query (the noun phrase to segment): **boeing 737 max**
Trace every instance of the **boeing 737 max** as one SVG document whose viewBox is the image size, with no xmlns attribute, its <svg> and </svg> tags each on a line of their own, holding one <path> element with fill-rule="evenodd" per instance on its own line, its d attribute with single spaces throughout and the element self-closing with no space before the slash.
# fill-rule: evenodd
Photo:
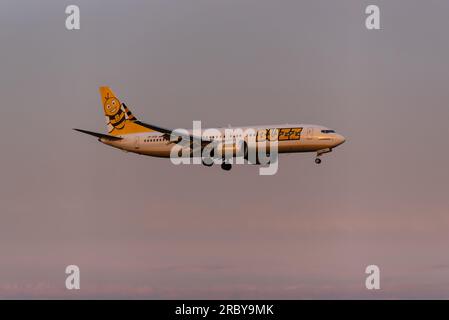
<svg viewBox="0 0 449 320">
<path fill-rule="evenodd" d="M 108 135 L 79 129 L 73 129 L 96 137 L 100 142 L 117 148 L 126 151 L 149 156 L 169 158 L 172 153 L 172 148 L 186 138 L 191 142 L 183 147 L 190 149 L 190 156 L 194 155 L 193 151 L 195 143 L 202 150 L 211 142 L 221 144 L 219 148 L 225 149 L 231 147 L 231 154 L 236 157 L 239 153 L 248 161 L 248 150 L 250 145 L 260 148 L 262 144 L 266 146 L 267 142 L 275 140 L 277 144 L 278 153 L 316 152 L 316 164 L 321 163 L 320 156 L 345 142 L 345 138 L 331 129 L 317 125 L 297 124 L 275 125 L 268 125 L 233 128 L 204 129 L 200 135 L 196 135 L 194 130 L 187 131 L 173 130 L 142 122 L 135 117 L 125 104 L 122 104 L 109 87 L 100 87 L 100 92 L 108 129 Z M 232 167 L 230 160 L 223 157 L 221 165 L 222 169 L 229 171 Z M 174 141 L 170 138 L 172 134 L 177 136 L 178 140 Z M 205 165 L 210 166 L 214 162 L 202 161 Z M 260 164 L 256 157 L 252 164 Z M 255 142 L 248 144 L 250 140 Z"/>
</svg>

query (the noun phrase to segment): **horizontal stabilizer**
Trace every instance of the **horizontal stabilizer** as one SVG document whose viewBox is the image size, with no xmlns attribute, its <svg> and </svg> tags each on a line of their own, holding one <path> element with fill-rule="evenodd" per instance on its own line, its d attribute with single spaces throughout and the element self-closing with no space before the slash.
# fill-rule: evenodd
<svg viewBox="0 0 449 320">
<path fill-rule="evenodd" d="M 107 140 L 116 141 L 124 139 L 120 137 L 103 134 L 89 131 L 75 128 L 76 129 L 72 129 L 76 131 L 77 131 L 90 135 L 100 138 L 107 139 Z"/>
</svg>

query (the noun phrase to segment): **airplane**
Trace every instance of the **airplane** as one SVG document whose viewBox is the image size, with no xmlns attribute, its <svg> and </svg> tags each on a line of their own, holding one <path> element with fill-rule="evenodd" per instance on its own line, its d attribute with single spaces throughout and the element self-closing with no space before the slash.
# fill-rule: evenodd
<svg viewBox="0 0 449 320">
<path fill-rule="evenodd" d="M 189 148 L 191 158 L 194 143 L 202 149 L 211 142 L 223 143 L 223 148 L 230 145 L 232 149 L 232 156 L 236 156 L 239 152 L 248 160 L 249 138 L 254 139 L 256 148 L 268 141 L 276 139 L 278 147 L 278 153 L 289 153 L 316 152 L 315 164 L 321 164 L 320 156 L 331 151 L 336 147 L 345 142 L 345 137 L 324 126 L 303 124 L 263 125 L 248 127 L 239 127 L 217 128 L 214 134 L 206 134 L 211 130 L 206 129 L 199 135 L 195 135 L 193 130 L 185 130 L 183 134 L 177 129 L 173 130 L 139 121 L 125 104 L 121 102 L 109 87 L 104 86 L 99 88 L 102 103 L 107 125 L 108 134 L 99 133 L 80 129 L 75 130 L 96 137 L 102 143 L 125 151 L 143 155 L 166 158 L 170 157 L 173 146 L 183 138 L 187 138 L 190 143 L 182 147 Z M 223 157 L 221 167 L 225 171 L 231 170 L 232 164 Z M 208 161 L 201 161 L 204 165 L 211 166 L 214 162 Z M 238 137 L 243 143 L 228 143 L 230 139 L 235 142 Z M 241 129 L 243 133 L 232 134 L 236 129 Z M 172 134 L 178 136 L 178 140 L 171 139 Z M 257 158 L 252 164 L 261 164 Z M 226 133 L 231 131 L 231 136 Z"/>
</svg>

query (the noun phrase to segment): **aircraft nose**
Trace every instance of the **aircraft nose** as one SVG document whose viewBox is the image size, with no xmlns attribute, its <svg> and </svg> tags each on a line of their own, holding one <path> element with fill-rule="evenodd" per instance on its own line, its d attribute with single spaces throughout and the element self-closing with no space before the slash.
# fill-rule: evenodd
<svg viewBox="0 0 449 320">
<path fill-rule="evenodd" d="M 339 134 L 338 133 L 335 140 L 336 142 L 336 146 L 343 144 L 346 140 L 345 137 Z"/>
</svg>

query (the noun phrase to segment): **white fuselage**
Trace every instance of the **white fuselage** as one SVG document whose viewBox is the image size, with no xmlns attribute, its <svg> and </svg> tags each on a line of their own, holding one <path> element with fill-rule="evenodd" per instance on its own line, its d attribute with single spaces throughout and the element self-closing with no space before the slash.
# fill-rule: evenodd
<svg viewBox="0 0 449 320">
<path fill-rule="evenodd" d="M 258 144 L 267 142 L 260 135 L 261 132 L 269 130 L 275 130 L 267 132 L 275 132 L 278 143 L 278 153 L 285 153 L 308 152 L 319 152 L 322 150 L 331 150 L 345 141 L 344 137 L 325 127 L 316 125 L 296 124 L 286 124 L 284 125 L 273 125 L 246 127 L 238 127 L 220 128 L 214 129 L 214 134 L 207 134 L 211 129 L 206 129 L 202 131 L 201 136 L 205 141 L 228 141 L 234 139 L 240 139 L 244 141 L 248 141 L 252 138 Z M 117 141 L 112 141 L 101 138 L 100 141 L 106 144 L 129 152 L 156 157 L 169 157 L 174 144 L 167 135 L 157 132 L 151 132 L 149 133 L 138 133 L 119 136 L 124 139 Z M 240 133 L 234 130 L 241 129 Z M 233 135 L 232 131 L 236 132 Z M 189 133 L 192 134 L 190 129 Z"/>
</svg>

